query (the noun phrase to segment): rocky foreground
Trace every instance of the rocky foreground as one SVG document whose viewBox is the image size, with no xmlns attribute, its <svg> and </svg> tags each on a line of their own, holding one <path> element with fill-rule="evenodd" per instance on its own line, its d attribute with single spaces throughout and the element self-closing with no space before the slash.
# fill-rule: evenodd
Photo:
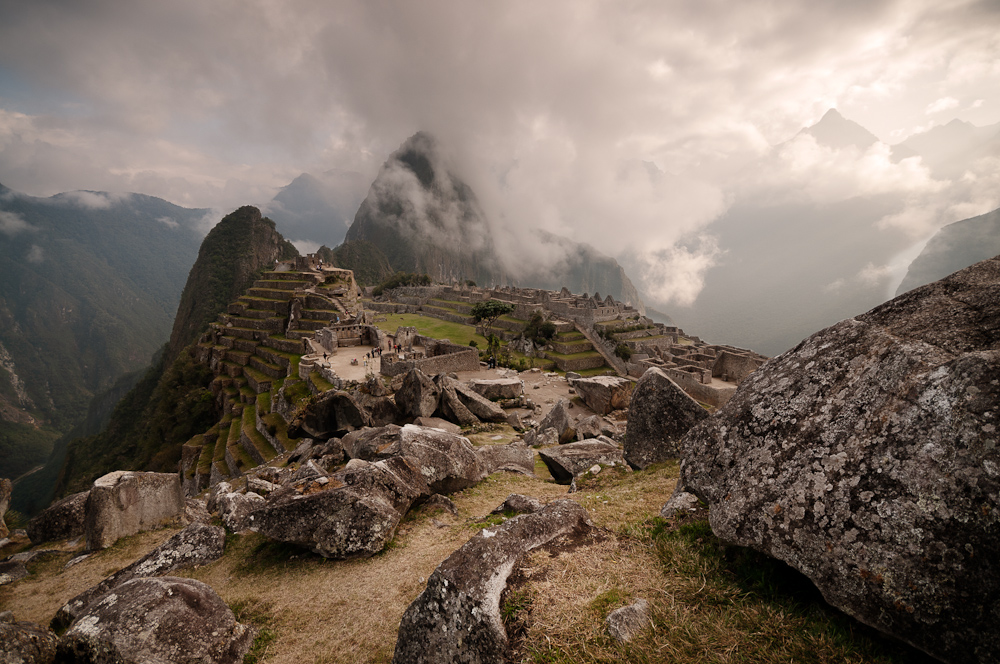
<svg viewBox="0 0 1000 664">
<path fill-rule="evenodd" d="M 562 658 L 599 660 L 587 648 L 601 649 L 611 659 L 716 659 L 753 646 L 752 661 L 799 661 L 784 636 L 759 640 L 772 623 L 791 631 L 784 608 L 727 637 L 721 630 L 697 639 L 690 633 L 723 629 L 731 613 L 711 613 L 713 606 L 747 607 L 745 591 L 727 592 L 711 561 L 745 560 L 734 544 L 778 558 L 806 576 L 832 605 L 944 662 L 1000 662 L 997 514 L 1000 486 L 996 423 L 1000 402 L 1000 260 L 994 258 L 904 295 L 870 312 L 820 332 L 752 374 L 726 406 L 710 416 L 654 368 L 636 386 L 574 378 L 568 386 L 583 404 L 617 403 L 628 393 L 628 422 L 624 437 L 613 417 L 580 417 L 567 399 L 520 434 L 503 417 L 497 402 L 450 378 L 411 376 L 392 404 L 410 416 L 495 421 L 456 433 L 417 424 L 369 427 L 303 444 L 282 468 L 262 465 L 235 484 L 218 483 L 204 503 L 188 499 L 164 532 L 160 509 L 181 494 L 179 477 L 129 472 L 103 478 L 85 497 L 69 497 L 32 522 L 33 548 L 22 538 L 8 544 L 25 550 L 0 564 L 9 584 L 0 591 L 7 622 L 0 623 L 0 661 L 242 661 L 297 661 L 494 662 Z M 915 661 L 913 650 L 892 660 L 836 650 L 821 637 L 809 636 L 810 648 L 829 661 Z M 318 435 L 340 430 L 336 403 L 324 411 L 319 400 L 298 425 Z M 716 540 L 689 521 L 705 504 Z M 680 535 L 659 535 L 665 524 L 652 518 L 667 499 L 662 514 Z M 575 651 L 563 625 L 588 634 Z M 691 627 L 690 614 L 701 612 L 712 626 Z M 682 457 L 677 491 L 670 461 Z M 258 625 L 248 604 L 271 617 Z"/>
</svg>

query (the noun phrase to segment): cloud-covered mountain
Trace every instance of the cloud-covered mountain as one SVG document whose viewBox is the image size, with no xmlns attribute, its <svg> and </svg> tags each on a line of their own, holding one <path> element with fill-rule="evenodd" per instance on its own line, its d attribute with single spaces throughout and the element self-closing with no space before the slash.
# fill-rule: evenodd
<svg viewBox="0 0 1000 664">
<path fill-rule="evenodd" d="M 932 237 L 921 252 L 910 265 L 905 277 L 896 291 L 897 295 L 937 280 L 978 262 L 1000 255 L 1000 208 L 984 215 L 959 221 L 945 226 Z"/>
<path fill-rule="evenodd" d="M 537 229 L 521 236 L 520 243 L 531 243 L 535 254 L 545 256 L 545 260 L 528 264 L 504 253 L 495 241 L 493 222 L 484 211 L 474 191 L 458 173 L 435 138 L 426 132 L 417 132 L 386 160 L 359 209 L 343 246 L 338 248 L 339 264 L 354 269 L 362 269 L 362 258 L 371 263 L 369 252 L 357 251 L 363 241 L 377 247 L 393 270 L 428 274 L 439 282 L 472 280 L 481 286 L 510 284 L 559 290 L 563 285 L 573 292 L 609 295 L 642 308 L 643 304 L 638 292 L 618 262 L 586 244 Z"/>
<path fill-rule="evenodd" d="M 864 128 L 831 109 L 821 120 L 751 164 L 736 180 L 731 207 L 703 230 L 716 244 L 715 264 L 705 271 L 704 286 L 692 307 L 670 310 L 683 327 L 710 340 L 746 346 L 769 355 L 780 353 L 811 333 L 844 318 L 867 310 L 892 296 L 923 242 L 941 226 L 972 211 L 995 208 L 998 146 L 997 126 L 978 128 L 960 121 L 937 127 L 890 147 Z"/>
<path fill-rule="evenodd" d="M 31 458 L 11 453 L 7 446 L 23 447 L 26 442 L 37 448 L 39 436 L 50 442 L 82 419 L 92 395 L 109 388 L 122 375 L 147 365 L 155 351 L 167 340 L 187 272 L 196 255 L 207 210 L 182 208 L 157 198 L 135 194 L 118 195 L 101 192 L 77 191 L 44 198 L 27 196 L 0 186 L 0 404 L 0 431 L 5 448 L 0 450 L 0 476 L 15 476 L 48 453 L 46 448 Z"/>
</svg>

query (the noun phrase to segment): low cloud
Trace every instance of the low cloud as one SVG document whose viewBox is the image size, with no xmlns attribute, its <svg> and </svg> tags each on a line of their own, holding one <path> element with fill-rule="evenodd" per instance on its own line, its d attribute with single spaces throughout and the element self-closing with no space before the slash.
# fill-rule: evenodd
<svg viewBox="0 0 1000 664">
<path fill-rule="evenodd" d="M 927 106 L 925 110 L 925 114 L 930 115 L 957 108 L 960 104 L 959 100 L 958 100 L 953 97 L 944 97 L 938 99 Z"/>
<path fill-rule="evenodd" d="M 178 228 L 180 224 L 175 220 L 167 216 L 163 216 L 158 218 L 157 217 L 157 221 L 163 224 L 172 229 Z"/>
<path fill-rule="evenodd" d="M 12 237 L 22 232 L 33 232 L 38 230 L 38 228 L 28 223 L 17 213 L 6 211 L 0 211 L 0 233 Z"/>
<path fill-rule="evenodd" d="M 90 209 L 105 209 L 109 208 L 113 205 L 128 199 L 131 194 L 119 194 L 103 192 L 81 191 L 73 191 L 64 193 L 57 197 L 58 201 L 64 203 Z"/>
<path fill-rule="evenodd" d="M 42 262 L 44 258 L 43 254 L 43 250 L 41 246 L 37 245 L 32 245 L 27 254 L 26 259 L 28 262 L 37 264 Z"/>
</svg>

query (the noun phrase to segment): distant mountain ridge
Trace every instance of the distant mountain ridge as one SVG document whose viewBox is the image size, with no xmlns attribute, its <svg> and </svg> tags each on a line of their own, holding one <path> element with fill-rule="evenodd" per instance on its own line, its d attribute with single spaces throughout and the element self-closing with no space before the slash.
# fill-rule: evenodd
<svg viewBox="0 0 1000 664">
<path fill-rule="evenodd" d="M 981 261 L 1000 255 L 1000 208 L 986 214 L 952 223 L 940 229 L 927 243 L 922 251 L 911 263 L 905 276 L 896 292 L 896 296 L 918 287 L 938 280 Z"/>
<path fill-rule="evenodd" d="M 262 211 L 275 221 L 277 227 L 284 237 L 293 242 L 309 242 L 318 245 L 336 246 L 342 243 L 370 184 L 361 173 L 336 169 L 332 169 L 317 175 L 304 172 L 279 191 L 270 202 L 263 206 Z"/>
<path fill-rule="evenodd" d="M 16 476 L 28 468 L 8 465 L 14 458 L 9 449 L 29 440 L 35 448 L 42 433 L 47 440 L 34 459 L 44 460 L 52 441 L 83 418 L 91 397 L 111 387 L 120 376 L 146 365 L 167 337 L 187 271 L 196 254 L 201 237 L 200 225 L 209 210 L 183 208 L 152 196 L 86 191 L 69 192 L 46 198 L 34 197 L 0 186 L 0 346 L 7 361 L 0 362 L 0 419 L 0 476 Z M 19 385 L 18 391 L 1 387 Z"/>
</svg>

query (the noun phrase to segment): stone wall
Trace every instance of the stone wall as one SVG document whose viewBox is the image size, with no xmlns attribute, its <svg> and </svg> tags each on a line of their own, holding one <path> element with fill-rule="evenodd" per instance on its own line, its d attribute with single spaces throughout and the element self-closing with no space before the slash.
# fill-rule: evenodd
<svg viewBox="0 0 1000 664">
<path fill-rule="evenodd" d="M 184 498 L 179 473 L 164 473 L 115 471 L 96 480 L 87 499 L 85 529 L 87 550 L 107 549 L 119 538 L 158 527 L 165 521 L 183 514 Z"/>
<path fill-rule="evenodd" d="M 761 366 L 765 360 L 747 355 L 734 353 L 724 349 L 718 355 L 713 366 L 712 373 L 713 377 L 718 377 L 739 384 L 751 373 Z"/>
<path fill-rule="evenodd" d="M 714 387 L 703 383 L 693 375 L 677 369 L 669 368 L 665 370 L 669 377 L 690 396 L 700 402 L 716 407 L 720 407 L 725 404 L 737 389 L 735 385 L 723 387 Z"/>
<path fill-rule="evenodd" d="M 426 375 L 463 371 L 476 371 L 480 368 L 478 351 L 472 347 L 459 345 L 448 342 L 441 342 L 424 337 L 418 337 L 419 342 L 423 340 L 427 355 L 422 358 L 400 360 L 395 353 L 387 353 L 382 356 L 380 364 L 380 374 L 390 377 L 407 373 L 413 368 L 417 368 Z"/>
</svg>

